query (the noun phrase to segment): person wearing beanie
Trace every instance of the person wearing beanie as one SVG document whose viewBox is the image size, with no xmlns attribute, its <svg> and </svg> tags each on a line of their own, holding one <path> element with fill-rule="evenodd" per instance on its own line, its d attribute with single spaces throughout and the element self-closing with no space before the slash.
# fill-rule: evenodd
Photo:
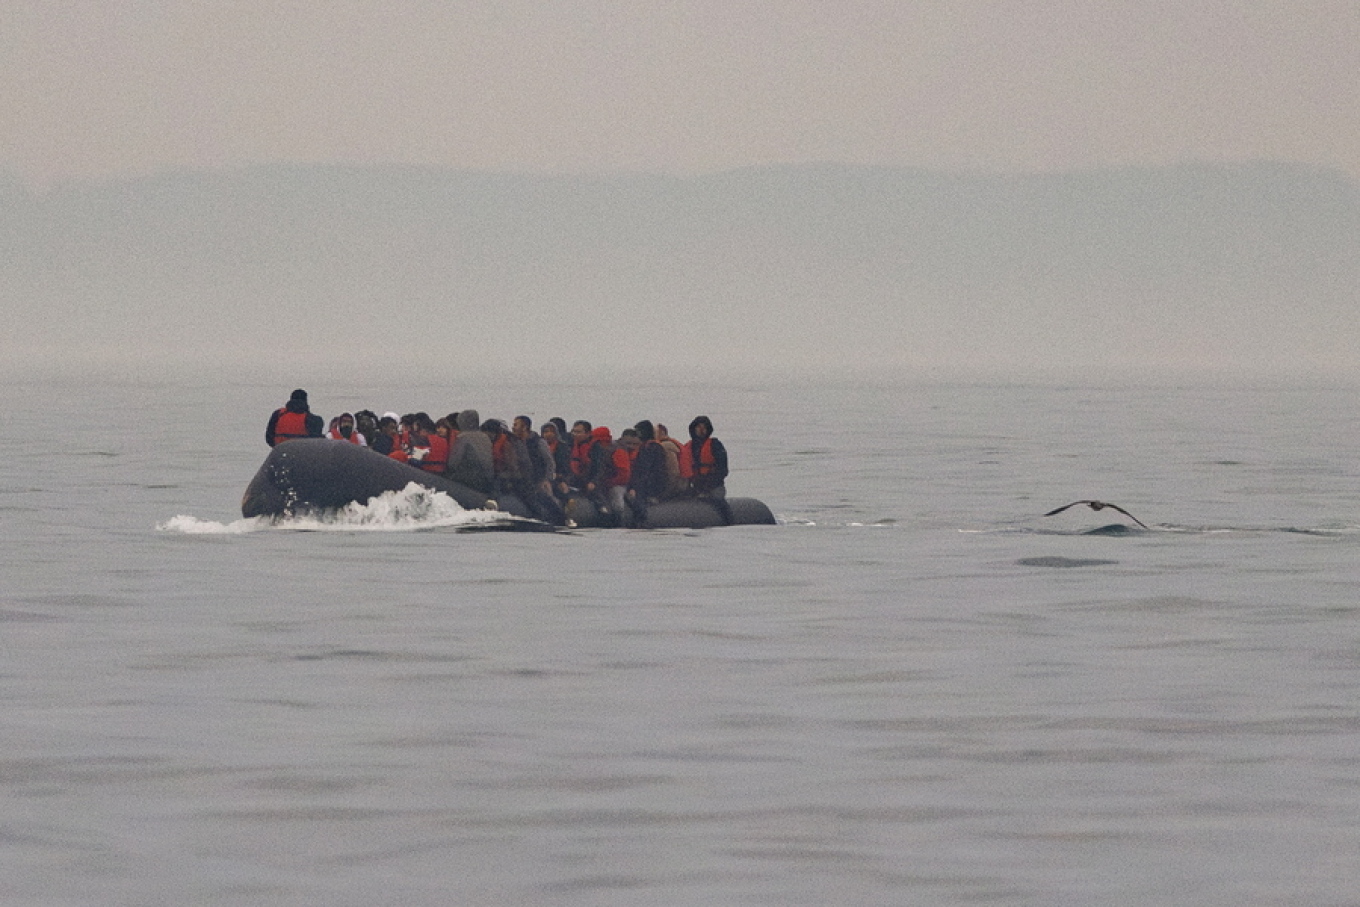
<svg viewBox="0 0 1360 907">
<path fill-rule="evenodd" d="M 267 425 L 265 437 L 267 443 L 271 448 L 283 442 L 300 438 L 313 437 L 319 438 L 323 436 L 324 422 L 321 417 L 310 412 L 306 390 L 297 389 L 292 392 L 287 403 L 272 414 Z"/>
</svg>

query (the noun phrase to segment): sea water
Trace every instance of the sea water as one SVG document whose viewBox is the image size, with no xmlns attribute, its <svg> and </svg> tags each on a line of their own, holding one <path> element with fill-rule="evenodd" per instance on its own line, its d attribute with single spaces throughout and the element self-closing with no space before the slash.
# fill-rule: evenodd
<svg viewBox="0 0 1360 907">
<path fill-rule="evenodd" d="M 692 415 L 709 414 L 732 459 L 729 493 L 765 499 L 782 524 L 697 531 L 463 532 L 483 518 L 435 495 L 395 494 L 330 519 L 277 523 L 239 518 L 239 497 L 264 456 L 263 424 L 292 388 L 234 378 L 163 381 L 10 381 L 0 431 L 3 584 L 0 588 L 0 901 L 7 905 L 900 904 L 1360 904 L 1360 427 L 1351 386 L 830 383 L 479 385 L 306 384 L 317 412 L 479 408 L 484 417 L 588 418 L 615 430 L 647 417 L 682 435 Z M 1049 509 L 1090 497 L 1118 503 L 1151 528 L 1141 532 L 1115 510 Z"/>
</svg>

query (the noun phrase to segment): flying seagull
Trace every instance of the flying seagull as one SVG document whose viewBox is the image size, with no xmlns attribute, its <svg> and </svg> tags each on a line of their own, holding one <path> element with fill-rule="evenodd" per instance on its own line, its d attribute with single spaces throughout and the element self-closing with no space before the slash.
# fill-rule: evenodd
<svg viewBox="0 0 1360 907">
<path fill-rule="evenodd" d="M 1088 506 L 1094 511 L 1099 511 L 1108 507 L 1126 516 L 1145 529 L 1149 528 L 1130 513 L 1118 505 L 1094 500 L 1079 500 L 1055 509 L 1043 515 L 1052 516 L 1078 505 L 1084 504 Z"/>
</svg>

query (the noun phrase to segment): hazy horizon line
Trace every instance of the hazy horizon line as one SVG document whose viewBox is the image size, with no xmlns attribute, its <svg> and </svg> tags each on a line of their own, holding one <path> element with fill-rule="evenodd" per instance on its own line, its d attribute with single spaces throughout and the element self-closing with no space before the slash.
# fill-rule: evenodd
<svg viewBox="0 0 1360 907">
<path fill-rule="evenodd" d="M 832 159 L 774 161 L 708 169 L 685 171 L 647 168 L 573 169 L 496 168 L 396 161 L 367 161 L 279 159 L 242 162 L 215 166 L 165 165 L 146 169 L 42 180 L 30 178 L 15 169 L 0 167 L 0 180 L 38 196 L 65 189 L 139 183 L 184 176 L 223 176 L 270 170 L 328 170 L 360 173 L 386 171 L 438 174 L 460 174 L 504 178 L 550 179 L 591 179 L 646 178 L 688 181 L 761 170 L 806 171 L 828 168 L 849 171 L 912 173 L 956 178 L 1015 179 L 1207 169 L 1240 171 L 1273 167 L 1334 176 L 1360 189 L 1360 175 L 1352 174 L 1342 164 L 1327 164 L 1298 159 L 1261 157 L 1225 158 L 1186 157 L 1157 163 L 1125 163 L 1032 169 L 1010 169 L 981 167 L 950 167 L 895 163 L 874 163 Z"/>
</svg>

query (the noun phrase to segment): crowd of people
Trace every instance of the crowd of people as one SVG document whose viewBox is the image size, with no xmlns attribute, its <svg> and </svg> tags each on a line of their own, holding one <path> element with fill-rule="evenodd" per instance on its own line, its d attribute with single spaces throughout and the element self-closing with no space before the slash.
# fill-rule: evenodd
<svg viewBox="0 0 1360 907">
<path fill-rule="evenodd" d="M 726 499 L 727 453 L 707 416 L 697 416 L 688 425 L 688 442 L 671 438 L 666 425 L 643 419 L 614 438 L 609 428 L 578 419 L 569 426 L 560 416 L 545 421 L 536 432 L 529 416 L 516 416 L 509 425 L 498 419 L 481 420 L 476 409 L 465 409 L 436 420 L 424 412 L 378 415 L 370 410 L 339 414 L 323 429 L 324 420 L 310 411 L 306 391 L 299 389 L 269 418 L 265 440 L 271 447 L 298 438 L 324 438 L 355 444 L 495 497 L 517 495 L 535 517 L 557 525 L 568 525 L 567 509 L 572 499 L 587 498 L 602 513 L 614 515 L 622 525 L 646 526 L 648 507 L 667 500 L 690 497 L 711 501 L 726 522 L 733 522 Z"/>
</svg>

